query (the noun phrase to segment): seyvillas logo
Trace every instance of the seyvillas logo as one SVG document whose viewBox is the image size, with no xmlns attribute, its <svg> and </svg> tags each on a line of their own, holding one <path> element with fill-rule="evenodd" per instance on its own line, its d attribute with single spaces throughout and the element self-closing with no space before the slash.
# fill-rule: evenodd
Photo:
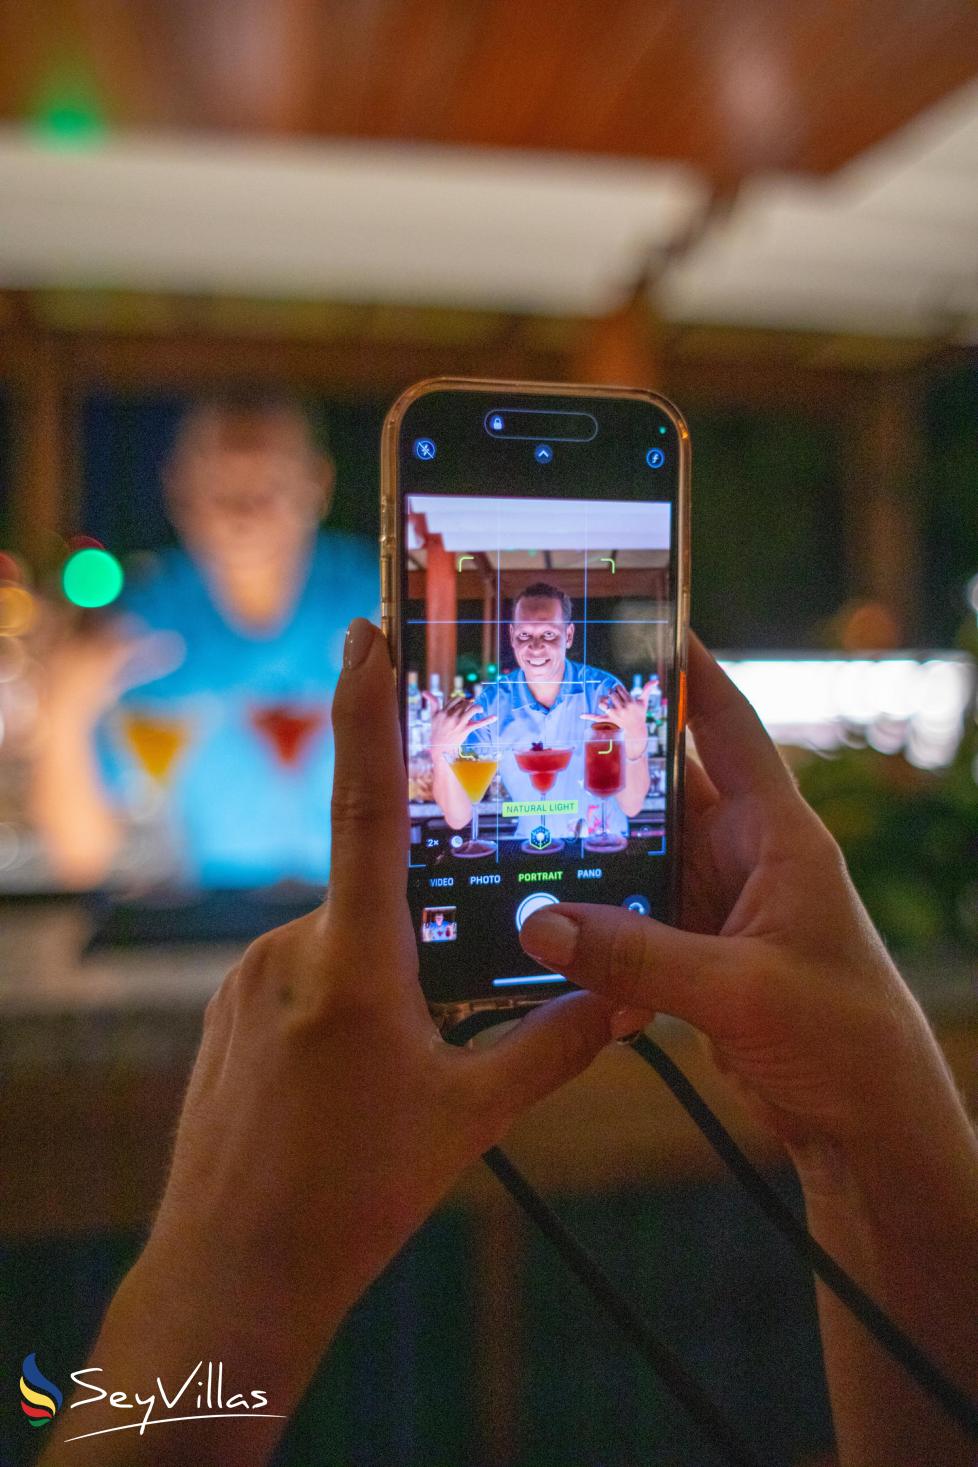
<svg viewBox="0 0 978 1467">
<path fill-rule="evenodd" d="M 31 1352 L 23 1362 L 20 1382 L 21 1408 L 32 1427 L 41 1427 L 50 1424 L 63 1402 L 63 1394 L 55 1384 L 46 1378 L 38 1366 L 35 1353 Z"/>
<path fill-rule="evenodd" d="M 174 1394 L 169 1394 L 161 1378 L 157 1376 L 154 1387 L 144 1393 L 107 1390 L 90 1378 L 104 1373 L 100 1367 L 88 1367 L 72 1373 L 71 1379 L 88 1394 L 70 1403 L 70 1411 L 108 1401 L 108 1406 L 122 1412 L 137 1413 L 119 1424 L 67 1437 L 66 1442 L 133 1429 L 143 1435 L 149 1426 L 201 1419 L 230 1419 L 242 1417 L 285 1420 L 284 1414 L 267 1412 L 268 1397 L 266 1391 L 227 1392 L 223 1363 L 200 1360 L 179 1386 L 170 1385 Z"/>
</svg>

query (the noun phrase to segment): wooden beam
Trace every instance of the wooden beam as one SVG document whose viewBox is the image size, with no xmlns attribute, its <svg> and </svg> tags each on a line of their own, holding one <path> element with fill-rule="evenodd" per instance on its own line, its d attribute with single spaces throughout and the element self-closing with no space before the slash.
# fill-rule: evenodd
<svg viewBox="0 0 978 1467">
<path fill-rule="evenodd" d="M 613 574 L 608 570 L 587 570 L 587 593 L 590 598 L 624 597 L 654 599 L 657 595 L 656 568 L 622 567 Z M 458 602 L 480 602 L 484 601 L 485 581 L 477 571 L 466 570 L 459 573 L 454 570 L 454 560 L 449 555 L 454 581 L 455 594 Z M 534 575 L 532 570 L 502 570 L 499 579 L 505 614 L 507 609 L 505 604 L 523 588 Z M 551 573 L 571 598 L 583 598 L 585 591 L 584 570 L 562 570 Z M 410 599 L 425 599 L 425 571 L 409 571 L 408 590 Z"/>
<path fill-rule="evenodd" d="M 55 558 L 56 537 L 65 532 L 75 498 L 76 464 L 72 450 L 75 439 L 75 417 L 65 379 L 61 355 L 55 343 L 43 336 L 37 339 L 27 371 L 14 384 L 15 424 L 13 511 L 14 542 L 32 564 L 44 570 Z"/>
<path fill-rule="evenodd" d="M 915 372 L 892 378 L 880 378 L 864 384 L 863 389 L 853 394 L 846 417 L 846 448 L 843 455 L 847 528 L 845 540 L 850 558 L 849 581 L 860 598 L 882 603 L 894 618 L 897 645 L 913 645 L 920 633 L 921 577 L 920 550 L 922 533 L 919 484 L 924 459 L 923 444 L 924 383 Z"/>
<path fill-rule="evenodd" d="M 426 649 L 428 678 L 434 673 L 439 675 L 443 692 L 446 699 L 451 691 L 457 658 L 457 600 L 456 583 L 458 578 L 453 555 L 445 549 L 441 535 L 429 535 L 426 545 L 428 560 L 421 590 L 426 606 L 427 632 Z"/>
</svg>

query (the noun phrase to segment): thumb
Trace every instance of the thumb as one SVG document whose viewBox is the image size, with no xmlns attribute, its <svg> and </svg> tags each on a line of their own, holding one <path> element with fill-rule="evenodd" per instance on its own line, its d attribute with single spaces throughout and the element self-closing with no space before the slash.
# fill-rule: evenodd
<svg viewBox="0 0 978 1467">
<path fill-rule="evenodd" d="M 616 1009 L 624 1006 L 669 1013 L 711 1033 L 717 1032 L 729 986 L 732 940 L 682 931 L 641 915 L 610 906 L 560 904 L 529 917 L 519 936 L 523 947 L 536 960 L 611 1001 Z"/>
<path fill-rule="evenodd" d="M 609 1025 L 611 1005 L 592 994 L 573 993 L 532 1008 L 518 1025 L 487 1049 L 471 1052 L 472 1065 L 482 1070 L 482 1079 L 492 1098 L 501 1101 L 503 1114 L 513 1118 L 584 1070 L 612 1037 Z"/>
<path fill-rule="evenodd" d="M 406 776 L 390 655 L 385 637 L 368 621 L 358 618 L 350 624 L 344 648 L 344 666 L 331 709 L 336 754 L 331 814 L 332 844 L 329 908 L 337 917 L 379 930 L 387 918 L 401 915 L 406 887 L 408 836 Z"/>
</svg>

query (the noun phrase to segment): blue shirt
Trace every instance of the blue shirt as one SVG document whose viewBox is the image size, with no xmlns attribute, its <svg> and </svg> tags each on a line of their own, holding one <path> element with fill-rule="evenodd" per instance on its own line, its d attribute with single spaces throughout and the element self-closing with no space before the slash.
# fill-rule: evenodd
<svg viewBox="0 0 978 1467">
<path fill-rule="evenodd" d="M 546 824 L 555 837 L 567 838 L 598 828 L 600 801 L 584 789 L 584 744 L 592 726 L 581 718 L 583 714 L 600 714 L 599 700 L 609 695 L 621 681 L 609 673 L 567 659 L 556 699 L 550 708 L 535 699 L 522 667 L 501 676 L 497 682 L 485 685 L 474 702 L 489 715 L 496 715 L 496 723 L 472 732 L 466 744 L 500 748 L 499 771 L 511 801 L 573 801 L 576 809 L 568 814 L 546 815 Z M 543 795 L 533 787 L 530 774 L 522 771 L 516 763 L 515 750 L 528 748 L 535 741 L 547 747 L 570 747 L 573 752 L 565 770 L 556 774 L 552 789 Z M 607 830 L 627 835 L 627 818 L 614 798 L 607 801 Z M 520 816 L 516 836 L 526 838 L 541 821 L 540 815 Z"/>
<path fill-rule="evenodd" d="M 135 761 L 124 732 L 125 719 L 139 713 L 185 719 L 189 737 L 185 752 L 174 763 L 168 790 L 185 879 L 212 887 L 251 886 L 291 877 L 324 884 L 329 870 L 333 746 L 329 710 L 341 666 L 346 627 L 353 616 L 377 617 L 379 597 L 377 552 L 369 540 L 331 530 L 319 536 L 312 549 L 305 583 L 285 624 L 264 632 L 232 626 L 216 606 L 200 569 L 182 549 L 162 552 L 150 574 L 127 587 L 119 606 L 151 629 L 177 632 L 187 646 L 184 661 L 169 674 L 130 689 L 101 729 L 98 742 L 103 771 L 111 793 L 135 797 L 146 776 Z M 298 744 L 292 766 L 283 760 L 261 722 L 275 708 L 313 719 L 313 732 Z"/>
</svg>

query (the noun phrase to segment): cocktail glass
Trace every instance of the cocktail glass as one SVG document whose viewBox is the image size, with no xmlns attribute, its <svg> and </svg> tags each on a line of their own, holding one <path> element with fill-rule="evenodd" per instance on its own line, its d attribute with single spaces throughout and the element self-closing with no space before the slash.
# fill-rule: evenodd
<svg viewBox="0 0 978 1467">
<path fill-rule="evenodd" d="M 499 760 L 497 751 L 479 747 L 467 748 L 463 746 L 455 750 L 444 751 L 444 756 L 459 783 L 471 802 L 472 807 L 471 830 L 470 839 L 451 849 L 454 855 L 465 858 L 478 858 L 490 856 L 496 852 L 496 843 L 478 838 L 478 805 L 482 801 L 498 767 Z"/>
<path fill-rule="evenodd" d="M 593 723 L 584 746 L 585 773 L 584 784 L 586 790 L 601 800 L 601 831 L 583 840 L 584 848 L 592 852 L 607 853 L 624 849 L 627 844 L 626 838 L 607 829 L 607 800 L 621 791 L 625 782 L 624 744 L 620 728 L 616 724 L 601 721 Z"/>
<path fill-rule="evenodd" d="M 251 725 L 268 746 L 281 766 L 293 769 L 298 768 L 314 736 L 324 724 L 326 716 L 324 708 L 277 702 L 252 708 L 248 716 Z"/>
<path fill-rule="evenodd" d="M 553 788 L 557 775 L 566 769 L 574 751 L 569 747 L 546 748 L 541 745 L 514 752 L 517 765 L 524 773 L 529 773 L 532 787 L 542 795 L 546 795 Z M 552 854 L 563 849 L 564 844 L 562 840 L 550 837 L 545 814 L 541 816 L 541 826 L 548 839 L 537 844 L 527 841 L 522 844 L 522 851 L 531 854 Z"/>
<path fill-rule="evenodd" d="M 117 713 L 119 734 L 144 775 L 143 790 L 132 806 L 136 852 L 145 853 L 136 856 L 141 872 L 154 883 L 168 883 L 183 876 L 185 835 L 178 812 L 170 793 L 176 771 L 197 731 L 200 709 L 195 706 L 193 714 L 187 713 L 187 702 L 141 700 L 131 704 L 123 703 Z"/>
<path fill-rule="evenodd" d="M 159 790 L 169 787 L 175 768 L 190 741 L 191 721 L 187 718 L 160 711 L 150 710 L 134 705 L 121 711 L 121 728 L 127 744 L 143 771 Z"/>
</svg>

